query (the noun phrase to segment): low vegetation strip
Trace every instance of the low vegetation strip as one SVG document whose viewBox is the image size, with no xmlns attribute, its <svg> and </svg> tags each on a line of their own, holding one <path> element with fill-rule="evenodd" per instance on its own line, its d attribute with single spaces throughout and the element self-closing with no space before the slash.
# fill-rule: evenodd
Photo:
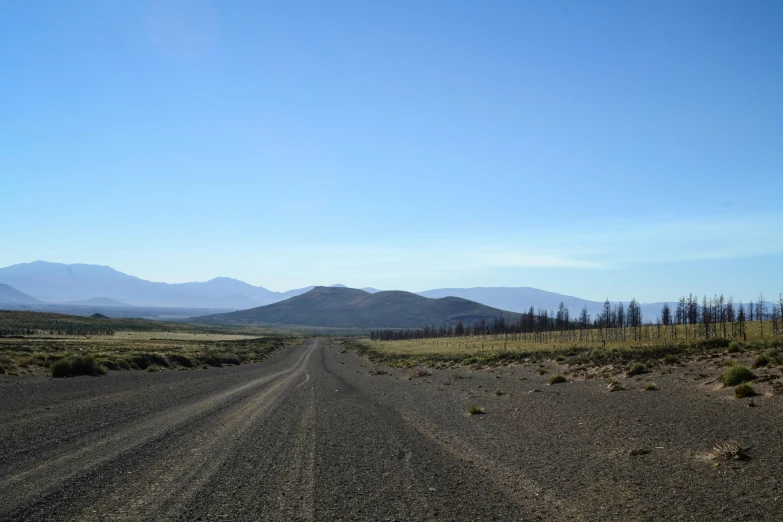
<svg viewBox="0 0 783 522">
<path fill-rule="evenodd" d="M 8 330 L 26 325 L 24 334 L 0 338 L 0 373 L 9 375 L 49 373 L 52 377 L 67 377 L 79 375 L 104 375 L 107 371 L 138 370 L 191 369 L 259 362 L 287 344 L 300 344 L 304 337 L 298 334 L 275 331 L 254 330 L 255 336 L 248 335 L 254 331 L 245 329 L 210 327 L 180 323 L 157 323 L 153 321 L 109 320 L 113 328 L 121 328 L 110 335 L 67 335 L 80 329 L 81 321 L 88 318 L 17 312 L 0 314 L 0 328 Z M 140 330 L 139 325 L 148 328 L 157 325 L 158 329 Z M 91 319 L 83 323 L 88 325 L 102 319 Z"/>
<path fill-rule="evenodd" d="M 757 340 L 747 344 L 720 338 L 671 344 L 618 346 L 606 348 L 574 345 L 570 346 L 532 345 L 511 348 L 501 340 L 468 343 L 450 342 L 438 340 L 428 344 L 426 340 L 404 341 L 375 341 L 347 338 L 342 341 L 345 346 L 368 358 L 374 363 L 395 367 L 411 368 L 417 366 L 443 367 L 460 366 L 495 366 L 513 363 L 526 363 L 550 360 L 569 366 L 580 365 L 613 366 L 625 369 L 631 376 L 645 373 L 648 368 L 661 364 L 674 364 L 701 357 L 709 357 L 716 354 L 760 351 L 775 360 L 779 360 L 779 349 L 782 340 Z M 477 350 L 471 347 L 486 346 Z"/>
</svg>

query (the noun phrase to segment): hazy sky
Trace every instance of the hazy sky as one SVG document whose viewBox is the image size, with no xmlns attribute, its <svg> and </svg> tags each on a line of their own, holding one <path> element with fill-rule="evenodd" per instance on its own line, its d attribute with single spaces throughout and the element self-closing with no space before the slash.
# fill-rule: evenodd
<svg viewBox="0 0 783 522">
<path fill-rule="evenodd" d="M 448 286 L 530 286 L 588 298 L 667 300 L 687 292 L 732 294 L 739 300 L 783 291 L 783 180 L 783 3 L 778 1 L 415 1 L 299 2 L 215 1 L 24 1 L 2 2 L 0 16 L 0 266 L 35 260 L 105 264 L 147 279 L 175 282 L 230 276 L 277 290 L 328 283 L 414 290 Z"/>
</svg>

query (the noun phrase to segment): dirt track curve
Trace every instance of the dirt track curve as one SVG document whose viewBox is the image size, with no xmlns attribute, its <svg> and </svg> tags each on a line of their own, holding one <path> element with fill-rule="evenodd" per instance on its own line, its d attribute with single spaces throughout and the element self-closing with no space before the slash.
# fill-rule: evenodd
<svg viewBox="0 0 783 522">
<path fill-rule="evenodd" d="M 230 368 L 159 373 L 113 372 L 105 377 L 50 380 L 39 378 L 5 378 L 0 385 L 0 520 L 318 520 L 780 520 L 783 510 L 781 468 L 781 411 L 779 397 L 758 399 L 766 417 L 721 397 L 689 392 L 675 382 L 664 383 L 680 401 L 667 401 L 664 391 L 607 393 L 599 382 L 546 387 L 523 368 L 503 368 L 491 372 L 443 371 L 429 377 L 408 379 L 410 372 L 371 373 L 372 365 L 353 354 L 313 340 L 282 351 L 263 363 Z M 753 460 L 715 467 L 697 453 L 728 437 L 755 441 Z M 468 405 L 485 406 L 486 415 L 466 416 Z M 680 415 L 692 420 L 686 423 L 673 421 Z M 629 454 L 642 447 L 649 453 Z"/>
</svg>

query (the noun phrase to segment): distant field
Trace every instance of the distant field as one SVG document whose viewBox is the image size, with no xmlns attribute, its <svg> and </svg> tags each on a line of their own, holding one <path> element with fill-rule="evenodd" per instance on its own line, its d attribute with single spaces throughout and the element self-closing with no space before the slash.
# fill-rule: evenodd
<svg viewBox="0 0 783 522">
<path fill-rule="evenodd" d="M 285 344 L 298 344 L 305 338 L 303 334 L 274 329 L 246 327 L 227 327 L 150 321 L 146 320 L 93 318 L 29 312 L 14 312 L 0 311 L 0 374 L 28 374 L 49 373 L 56 376 L 83 374 L 101 375 L 108 370 L 128 370 L 135 369 L 153 371 L 164 369 L 190 369 L 260 361 Z"/>
<path fill-rule="evenodd" d="M 773 333 L 770 322 L 765 322 L 763 338 L 761 322 L 746 322 L 747 340 L 738 336 L 736 340 L 721 337 L 706 338 L 698 326 L 684 326 L 670 327 L 644 326 L 634 334 L 630 328 L 620 329 L 537 333 L 533 334 L 513 334 L 494 336 L 476 336 L 388 341 L 373 341 L 363 338 L 360 343 L 348 342 L 377 360 L 399 365 L 449 363 L 466 361 L 490 363 L 524 358 L 528 356 L 547 357 L 588 355 L 592 358 L 646 358 L 645 351 L 648 355 L 697 353 L 699 349 L 728 348 L 734 340 L 734 346 L 738 349 L 764 349 L 783 345 L 783 331 Z"/>
</svg>

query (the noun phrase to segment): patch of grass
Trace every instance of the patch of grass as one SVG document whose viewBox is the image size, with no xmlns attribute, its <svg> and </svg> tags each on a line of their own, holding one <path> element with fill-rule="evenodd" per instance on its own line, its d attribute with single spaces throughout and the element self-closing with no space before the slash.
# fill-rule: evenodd
<svg viewBox="0 0 783 522">
<path fill-rule="evenodd" d="M 504 395 L 504 391 L 499 389 L 495 391 L 495 395 L 497 396 L 501 396 Z"/>
<path fill-rule="evenodd" d="M 471 406 L 468 410 L 468 414 L 471 415 L 475 415 L 484 414 L 485 412 L 484 408 L 477 406 Z"/>
<path fill-rule="evenodd" d="M 644 390 L 647 391 L 657 391 L 658 389 L 657 384 L 653 382 L 649 382 L 645 387 Z"/>
<path fill-rule="evenodd" d="M 666 354 L 663 360 L 664 364 L 671 365 L 676 365 L 680 363 L 680 359 L 676 356 L 672 354 Z"/>
<path fill-rule="evenodd" d="M 625 390 L 625 387 L 623 383 L 615 379 L 612 379 L 607 386 L 607 390 L 611 392 Z"/>
<path fill-rule="evenodd" d="M 51 364 L 50 369 L 52 377 L 60 378 L 65 377 L 70 377 L 82 375 L 98 376 L 106 373 L 105 369 L 96 363 L 95 359 L 91 354 L 84 356 L 78 356 L 63 358 Z"/>
<path fill-rule="evenodd" d="M 627 374 L 629 377 L 645 373 L 647 372 L 647 366 L 640 362 L 634 362 L 630 367 Z"/>
<path fill-rule="evenodd" d="M 548 382 L 549 385 L 553 385 L 558 384 L 565 383 L 567 382 L 566 377 L 562 374 L 558 374 L 551 377 Z"/>
<path fill-rule="evenodd" d="M 726 386 L 736 386 L 752 380 L 756 379 L 756 375 L 748 368 L 740 364 L 733 364 L 724 371 L 721 377 L 722 382 Z"/>
<path fill-rule="evenodd" d="M 750 382 L 746 382 L 739 385 L 735 387 L 735 397 L 738 398 L 752 397 L 758 395 Z"/>
<path fill-rule="evenodd" d="M 751 447 L 743 448 L 735 441 L 727 441 L 727 442 L 716 444 L 708 454 L 708 457 L 714 460 L 720 461 L 739 460 L 746 460 L 750 458 L 747 452 L 752 448 Z"/>
<path fill-rule="evenodd" d="M 728 347 L 728 353 L 737 353 L 741 351 L 742 345 L 740 342 L 736 341 L 731 341 Z"/>
<path fill-rule="evenodd" d="M 764 354 L 759 354 L 754 361 L 752 367 L 755 369 L 768 366 L 770 365 L 770 359 L 768 355 Z"/>
</svg>

